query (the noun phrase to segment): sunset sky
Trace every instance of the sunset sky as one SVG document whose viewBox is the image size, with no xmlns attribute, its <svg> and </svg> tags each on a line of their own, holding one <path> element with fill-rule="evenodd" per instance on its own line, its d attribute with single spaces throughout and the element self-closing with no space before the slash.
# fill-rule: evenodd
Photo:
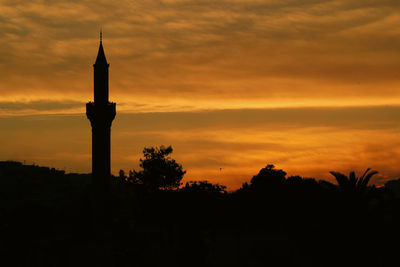
<svg viewBox="0 0 400 267">
<path fill-rule="evenodd" d="M 110 67 L 110 100 L 117 103 L 117 115 L 112 128 L 112 173 L 117 174 L 119 169 L 136 169 L 144 146 L 173 145 L 173 156 L 187 171 L 185 180 L 207 180 L 228 185 L 231 190 L 237 188 L 268 164 L 273 164 L 291 174 L 333 181 L 329 171 L 347 172 L 354 170 L 359 173 L 370 167 L 381 172 L 373 180 L 377 185 L 400 176 L 400 0 L 323 1 L 313 0 L 165 0 L 120 1 L 88 0 L 60 0 L 44 1 L 0 0 L 0 160 L 16 160 L 64 169 L 70 172 L 91 172 L 91 128 L 85 114 L 85 103 L 93 99 L 93 64 L 98 50 L 99 30 L 103 28 L 103 44 Z"/>
</svg>

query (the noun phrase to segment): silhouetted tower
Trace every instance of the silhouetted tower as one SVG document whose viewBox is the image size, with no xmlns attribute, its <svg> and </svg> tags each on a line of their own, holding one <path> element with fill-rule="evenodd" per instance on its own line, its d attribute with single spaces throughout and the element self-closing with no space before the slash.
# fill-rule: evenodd
<svg viewBox="0 0 400 267">
<path fill-rule="evenodd" d="M 116 114 L 116 104 L 109 101 L 109 76 L 108 71 L 109 67 L 104 52 L 102 44 L 102 34 L 100 31 L 100 43 L 98 53 L 94 66 L 94 102 L 90 102 L 86 104 L 86 113 L 92 127 L 92 181 L 94 193 L 94 199 L 97 203 L 95 205 L 95 213 L 99 215 L 107 209 L 104 205 L 107 205 L 110 186 L 110 179 L 111 175 L 110 170 L 110 134 L 112 122 Z"/>
</svg>

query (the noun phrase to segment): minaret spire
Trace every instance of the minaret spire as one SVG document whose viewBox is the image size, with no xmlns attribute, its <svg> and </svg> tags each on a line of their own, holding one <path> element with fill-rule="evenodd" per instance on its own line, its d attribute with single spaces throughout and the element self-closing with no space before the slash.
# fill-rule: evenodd
<svg viewBox="0 0 400 267">
<path fill-rule="evenodd" d="M 95 65 L 99 65 L 97 66 L 104 65 L 108 65 L 105 55 L 102 43 L 102 31 L 100 31 L 100 42 L 97 57 L 95 63 Z M 108 66 L 107 67 L 108 69 Z"/>
</svg>

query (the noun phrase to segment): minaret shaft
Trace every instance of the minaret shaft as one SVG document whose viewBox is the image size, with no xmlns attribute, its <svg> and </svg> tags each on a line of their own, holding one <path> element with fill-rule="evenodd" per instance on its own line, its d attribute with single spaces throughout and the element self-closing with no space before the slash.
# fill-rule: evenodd
<svg viewBox="0 0 400 267">
<path fill-rule="evenodd" d="M 92 183 L 94 187 L 96 198 L 104 196 L 106 199 L 108 194 L 110 185 L 110 179 L 111 175 L 110 170 L 110 135 L 112 122 L 116 114 L 116 104 L 109 102 L 109 86 L 108 71 L 109 65 L 106 60 L 102 44 L 100 41 L 99 51 L 94 66 L 94 102 L 90 102 L 86 104 L 86 114 L 91 123 L 92 129 Z"/>
<path fill-rule="evenodd" d="M 110 135 L 111 131 L 110 127 L 103 127 L 94 126 L 92 129 L 92 165 L 93 185 L 97 188 L 102 191 L 108 191 L 110 184 L 110 167 L 111 163 L 110 150 Z"/>
<path fill-rule="evenodd" d="M 108 103 L 109 99 L 109 76 L 108 71 L 109 63 L 105 66 L 97 66 L 95 63 L 94 68 L 94 102 L 98 104 L 104 104 Z"/>
</svg>

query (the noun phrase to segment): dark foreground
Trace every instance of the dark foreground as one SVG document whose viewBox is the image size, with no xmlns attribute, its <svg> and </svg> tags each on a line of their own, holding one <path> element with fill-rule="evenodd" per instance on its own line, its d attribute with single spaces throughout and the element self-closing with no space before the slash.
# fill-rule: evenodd
<svg viewBox="0 0 400 267">
<path fill-rule="evenodd" d="M 108 215 L 101 220 L 93 218 L 90 179 L 90 175 L 67 174 L 57 170 L 34 166 L 25 166 L 19 163 L 0 162 L 0 236 L 0 266 L 315 266 L 399 266 L 400 214 L 399 182 L 392 181 L 382 188 L 369 187 L 355 191 L 346 191 L 332 184 L 299 177 L 279 179 L 273 176 L 279 172 L 271 172 L 271 177 L 264 178 L 262 183 L 254 181 L 235 192 L 226 193 L 223 187 L 206 183 L 192 183 L 179 190 L 150 192 L 138 185 L 117 178 L 113 179 L 111 196 L 108 202 Z"/>
</svg>

